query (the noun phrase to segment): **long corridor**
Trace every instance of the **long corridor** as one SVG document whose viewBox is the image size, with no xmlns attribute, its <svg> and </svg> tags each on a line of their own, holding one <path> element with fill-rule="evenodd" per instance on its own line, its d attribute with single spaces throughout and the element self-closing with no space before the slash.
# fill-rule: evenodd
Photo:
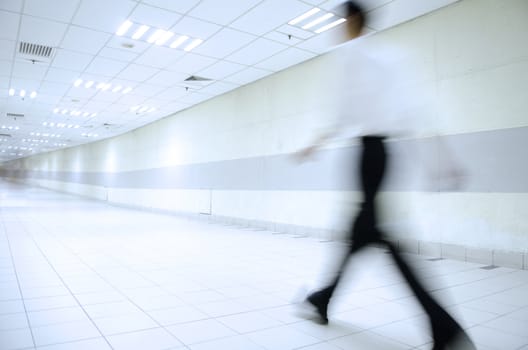
<svg viewBox="0 0 528 350">
<path fill-rule="evenodd" d="M 115 207 L 104 203 L 2 181 L 0 188 L 0 349 L 5 350 L 15 349 L 78 350 L 152 350 L 173 349 L 212 350 L 295 349 L 318 350 L 361 349 L 429 349 L 431 343 L 423 314 L 383 250 L 373 248 L 351 269 L 330 312 L 330 325 L 321 326 L 299 317 L 296 305 L 307 291 L 328 278 L 330 254 L 338 254 L 339 243 L 323 241 L 313 238 L 189 220 L 173 216 Z M 528 349 L 528 271 L 492 267 L 432 257 L 408 255 L 437 297 L 459 318 L 480 349 Z"/>
</svg>

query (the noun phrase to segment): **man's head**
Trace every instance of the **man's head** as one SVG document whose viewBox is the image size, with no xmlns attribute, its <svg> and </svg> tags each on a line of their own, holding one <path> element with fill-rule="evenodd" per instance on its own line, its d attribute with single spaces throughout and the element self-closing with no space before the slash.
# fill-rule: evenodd
<svg viewBox="0 0 528 350">
<path fill-rule="evenodd" d="M 347 1 L 339 7 L 338 11 L 347 21 L 345 22 L 346 28 L 346 40 L 351 40 L 360 36 L 365 25 L 366 19 L 365 13 L 360 5 L 353 1 Z"/>
</svg>

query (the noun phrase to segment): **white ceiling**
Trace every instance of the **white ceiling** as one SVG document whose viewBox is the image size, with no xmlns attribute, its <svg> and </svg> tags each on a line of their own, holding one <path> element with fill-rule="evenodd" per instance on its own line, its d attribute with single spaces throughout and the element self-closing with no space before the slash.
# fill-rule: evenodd
<svg viewBox="0 0 528 350">
<path fill-rule="evenodd" d="M 329 12 L 345 0 L 73 0 L 0 0 L 0 128 L 0 133 L 12 136 L 0 136 L 0 162 L 60 148 L 69 147 L 121 134 L 319 55 L 330 49 L 329 40 L 332 30 L 319 34 L 288 25 L 289 21 L 316 6 Z M 383 30 L 457 1 L 450 0 L 361 0 L 372 18 L 370 26 L 373 31 Z M 171 49 L 167 45 L 159 46 L 114 33 L 127 18 L 136 25 L 147 25 L 205 41 L 190 53 L 181 48 Z M 17 52 L 20 41 L 55 47 L 56 51 L 49 62 L 31 63 Z M 188 84 L 183 81 L 191 75 L 203 76 L 215 80 L 204 84 Z M 130 109 L 137 105 L 157 108 L 154 112 L 137 114 Z M 129 94 L 111 93 L 112 88 L 119 85 L 133 89 Z M 82 111 L 81 115 L 53 113 L 55 108 Z M 100 82 L 111 83 L 113 87 L 106 91 L 96 90 L 95 85 Z M 80 126 L 67 128 L 49 127 L 49 123 Z M 91 89 L 83 87 L 84 82 L 96 81 Z M 60 138 L 42 137 L 42 134 L 61 134 Z M 83 85 L 76 87 L 72 84 L 78 79 L 83 79 Z M 21 88 L 28 92 L 23 100 L 19 95 Z M 28 98 L 32 90 L 38 92 L 35 99 Z M 12 118 L 8 113 L 24 114 L 23 117 Z M 9 97 L 9 89 L 15 89 L 16 94 Z M 48 139 L 48 143 L 27 140 Z M 96 116 L 82 116 L 85 111 Z M 134 44 L 126 49 L 122 44 Z"/>
</svg>

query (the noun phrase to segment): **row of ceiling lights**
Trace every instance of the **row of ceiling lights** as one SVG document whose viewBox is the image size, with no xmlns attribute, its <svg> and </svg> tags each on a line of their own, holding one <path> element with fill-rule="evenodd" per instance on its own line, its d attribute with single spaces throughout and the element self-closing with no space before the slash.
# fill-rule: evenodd
<svg viewBox="0 0 528 350">
<path fill-rule="evenodd" d="M 24 98 L 27 94 L 26 90 L 22 89 L 18 93 L 21 98 Z M 9 96 L 13 96 L 16 94 L 16 90 L 14 88 L 10 88 L 8 92 Z M 29 95 L 32 99 L 36 97 L 37 96 L 37 92 L 36 91 L 32 91 Z"/>
<path fill-rule="evenodd" d="M 138 113 L 150 113 L 156 111 L 156 108 L 145 105 L 141 106 L 142 105 L 138 105 L 130 108 L 130 111 Z"/>
<path fill-rule="evenodd" d="M 149 26 L 136 24 L 126 19 L 117 30 L 116 35 L 123 36 L 135 25 L 136 29 L 131 36 L 132 39 L 139 40 L 151 29 Z M 175 33 L 161 29 L 157 29 L 149 35 L 147 41 L 148 43 L 160 46 L 164 44 L 174 37 Z M 173 49 L 179 47 L 192 38 L 186 35 L 181 35 L 168 46 Z M 184 51 L 189 52 L 204 42 L 202 39 L 195 38 L 183 48 Z"/>
<path fill-rule="evenodd" d="M 90 88 L 94 87 L 98 90 L 105 91 L 109 90 L 112 86 L 112 85 L 113 84 L 109 83 L 100 82 L 96 84 L 96 82 L 92 80 L 86 81 L 85 83 L 82 79 L 76 79 L 74 83 L 74 87 L 78 87 L 82 85 L 84 83 L 83 87 L 84 86 L 86 88 Z M 123 85 L 116 85 L 111 91 L 111 92 L 116 93 L 121 91 L 121 93 L 126 94 L 132 91 L 132 87 L 127 87 L 123 89 Z"/>
<path fill-rule="evenodd" d="M 72 124 L 59 123 L 49 122 L 43 122 L 43 124 L 41 125 L 48 127 L 67 128 L 72 128 L 76 129 L 80 128 L 80 125 Z"/>
<path fill-rule="evenodd" d="M 30 135 L 32 136 L 53 137 L 51 138 L 57 137 L 55 138 L 59 138 L 62 136 L 59 134 L 53 134 L 45 133 L 35 132 L 31 132 Z"/>
<path fill-rule="evenodd" d="M 304 30 L 312 30 L 314 33 L 318 34 L 330 29 L 346 21 L 346 18 L 339 18 L 333 21 L 329 22 L 329 20 L 336 17 L 333 13 L 327 12 L 313 20 L 313 16 L 321 12 L 321 9 L 317 8 L 314 8 L 288 22 L 288 24 L 293 26 L 297 26 Z M 323 24 L 322 26 L 318 27 L 316 26 Z"/>
<path fill-rule="evenodd" d="M 56 108 L 52 111 L 54 112 L 52 113 L 65 115 L 69 113 L 71 117 L 72 116 L 80 116 L 82 115 L 84 117 L 93 117 L 97 116 L 97 113 L 92 113 L 85 111 L 76 110 L 72 110 Z"/>
<path fill-rule="evenodd" d="M 1 127 L 2 129 L 13 130 L 19 130 L 19 127 L 17 126 L 10 126 L 2 125 Z"/>
</svg>

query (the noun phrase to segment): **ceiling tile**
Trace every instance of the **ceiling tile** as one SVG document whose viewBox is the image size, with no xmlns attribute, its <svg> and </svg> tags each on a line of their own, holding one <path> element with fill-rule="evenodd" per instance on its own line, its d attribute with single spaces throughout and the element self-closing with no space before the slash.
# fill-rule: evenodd
<svg viewBox="0 0 528 350">
<path fill-rule="evenodd" d="M 293 36 L 290 36 L 286 34 L 275 31 L 272 32 L 268 33 L 264 36 L 264 37 L 268 39 L 283 43 L 283 44 L 287 45 L 292 46 L 296 45 L 302 41 L 302 40 Z"/>
<path fill-rule="evenodd" d="M 171 32 L 172 31 L 179 34 L 186 35 L 192 38 L 199 38 L 204 40 L 207 39 L 215 33 L 219 31 L 222 27 L 218 25 L 200 20 L 189 17 L 183 17 L 177 24 L 171 28 Z"/>
<path fill-rule="evenodd" d="M 166 111 L 171 113 L 175 113 L 184 109 L 188 108 L 190 105 L 191 104 L 180 102 L 174 102 L 167 104 L 159 109 Z"/>
<path fill-rule="evenodd" d="M 155 74 L 161 70 L 154 68 L 136 64 L 131 64 L 117 76 L 120 78 L 129 80 L 142 82 L 151 77 Z"/>
<path fill-rule="evenodd" d="M 176 71 L 192 74 L 196 73 L 196 72 L 204 69 L 209 66 L 218 61 L 217 59 L 212 58 L 191 53 L 187 53 L 184 57 L 176 61 L 166 69 Z"/>
<path fill-rule="evenodd" d="M 213 95 L 217 96 L 227 92 L 235 89 L 239 87 L 239 85 L 238 84 L 223 82 L 216 82 L 200 90 L 200 92 L 202 92 Z"/>
<path fill-rule="evenodd" d="M 134 60 L 138 55 L 137 53 L 124 50 L 105 47 L 100 51 L 98 56 L 112 59 L 120 61 L 129 62 Z"/>
<path fill-rule="evenodd" d="M 19 36 L 20 41 L 51 46 L 58 46 L 62 39 L 67 28 L 67 24 L 44 19 L 37 18 L 24 15 L 22 18 L 21 26 Z"/>
<path fill-rule="evenodd" d="M 129 38 L 123 37 L 114 36 L 107 44 L 106 46 L 110 48 L 118 49 L 126 51 L 132 53 L 138 54 L 143 52 L 153 45 L 143 41 L 133 40 Z"/>
<path fill-rule="evenodd" d="M 0 90 L 2 90 L 0 93 L 0 98 L 3 98 L 3 96 L 7 96 L 9 87 L 9 77 L 6 75 L 2 76 L 4 75 L 0 74 Z"/>
<path fill-rule="evenodd" d="M 61 82 L 71 84 L 80 76 L 80 72 L 50 67 L 45 78 L 46 81 L 59 82 Z"/>
<path fill-rule="evenodd" d="M 0 40 L 0 60 L 12 60 L 15 52 L 15 43 L 14 41 L 4 40 Z"/>
<path fill-rule="evenodd" d="M 126 20 L 133 9 L 137 4 L 136 2 L 128 0 L 114 0 L 110 1 L 104 0 L 82 0 L 81 5 L 74 18 L 72 23 L 82 26 L 110 33 L 115 33 L 121 24 Z"/>
<path fill-rule="evenodd" d="M 225 28 L 216 34 L 194 50 L 194 52 L 208 56 L 218 58 L 223 58 L 257 38 L 255 36 L 245 33 L 227 28 Z"/>
<path fill-rule="evenodd" d="M 307 39 L 312 37 L 316 34 L 312 32 L 307 30 L 304 30 L 300 28 L 286 24 L 277 29 L 276 31 L 283 34 L 287 36 L 290 35 L 295 38 L 302 39 Z"/>
<path fill-rule="evenodd" d="M 117 61 L 105 58 L 100 57 L 96 57 L 87 68 L 85 72 L 89 73 L 107 76 L 112 77 L 116 75 L 124 69 L 128 64 L 127 62 Z"/>
<path fill-rule="evenodd" d="M 48 0 L 44 1 L 40 0 L 25 0 L 24 13 L 27 14 L 38 17 L 41 17 L 57 21 L 69 23 L 71 20 L 81 0 Z"/>
<path fill-rule="evenodd" d="M 154 85 L 150 85 L 145 83 L 142 83 L 134 88 L 133 93 L 133 94 L 147 97 L 151 97 L 163 92 L 166 88 L 164 87 Z"/>
<path fill-rule="evenodd" d="M 44 104 L 47 105 L 57 105 L 61 100 L 63 95 L 56 95 L 45 93 L 44 93 L 42 88 L 40 89 L 39 90 L 39 101 Z"/>
<path fill-rule="evenodd" d="M 199 5 L 189 12 L 189 15 L 215 23 L 222 25 L 226 25 L 228 24 L 246 12 L 262 0 L 246 0 L 242 1 L 238 0 L 224 0 L 220 1 L 216 0 L 202 0 Z"/>
<path fill-rule="evenodd" d="M 83 71 L 91 61 L 94 56 L 80 53 L 63 49 L 58 49 L 56 54 L 53 60 L 52 65 L 54 67 L 68 69 L 72 70 Z"/>
<path fill-rule="evenodd" d="M 117 101 L 118 103 L 129 106 L 133 106 L 138 104 L 142 104 L 147 98 L 146 96 L 142 96 L 137 94 L 133 94 L 132 93 L 124 95 L 119 99 Z"/>
<path fill-rule="evenodd" d="M 16 61 L 14 64 L 12 76 L 14 77 L 31 79 L 34 80 L 42 80 L 46 74 L 48 67 L 47 65 L 34 64 L 27 62 Z"/>
<path fill-rule="evenodd" d="M 247 68 L 224 79 L 224 81 L 236 83 L 242 85 L 258 80 L 264 77 L 273 73 L 272 71 L 261 69 L 250 67 Z"/>
<path fill-rule="evenodd" d="M 213 97 L 212 95 L 204 94 L 196 92 L 189 92 L 178 101 L 191 104 L 196 104 L 204 101 L 209 99 Z"/>
<path fill-rule="evenodd" d="M 48 95 L 61 96 L 65 95 L 72 86 L 69 84 L 60 83 L 52 82 L 43 82 L 40 87 L 39 90 L 39 96 L 42 100 L 42 95 Z"/>
<path fill-rule="evenodd" d="M 229 25 L 231 27 L 250 33 L 257 35 L 262 35 L 269 32 L 286 23 L 296 17 L 304 13 L 312 8 L 311 6 L 296 0 L 291 0 L 287 1 L 281 0 L 266 0 Z M 280 11 L 276 10 L 280 8 Z"/>
<path fill-rule="evenodd" d="M 200 2 L 200 0 L 180 0 L 176 1 L 172 0 L 143 0 L 143 2 L 160 8 L 166 9 L 180 13 L 184 14 L 194 7 L 194 6 Z"/>
<path fill-rule="evenodd" d="M 247 65 L 252 65 L 265 59 L 289 47 L 288 46 L 266 39 L 260 38 L 239 50 L 234 53 L 226 58 L 228 60 L 239 63 Z"/>
<path fill-rule="evenodd" d="M 28 79 L 24 78 L 14 77 L 11 80 L 11 87 L 17 90 L 23 89 L 27 91 L 33 91 L 33 90 L 37 91 L 41 81 L 39 80 Z"/>
<path fill-rule="evenodd" d="M 147 25 L 154 28 L 159 28 L 167 30 L 175 24 L 182 16 L 173 12 L 143 4 L 139 4 L 134 10 L 132 14 L 127 18 L 131 21 L 139 25 Z"/>
<path fill-rule="evenodd" d="M 17 34 L 19 26 L 20 14 L 15 14 L 10 12 L 0 11 L 0 39 L 17 40 Z"/>
<path fill-rule="evenodd" d="M 171 86 L 183 82 L 189 76 L 185 73 L 183 73 L 163 70 L 158 73 L 148 80 L 147 83 L 150 84 L 164 86 Z"/>
<path fill-rule="evenodd" d="M 68 92 L 66 98 L 71 101 L 72 98 L 79 99 L 85 99 L 87 100 L 95 96 L 98 91 L 98 90 L 93 89 L 89 89 L 82 87 L 72 87 Z"/>
<path fill-rule="evenodd" d="M 172 49 L 171 48 L 156 46 L 152 46 L 136 59 L 134 63 L 159 68 L 164 68 L 168 66 L 182 56 L 186 53 L 184 51 Z"/>
<path fill-rule="evenodd" d="M 203 77 L 212 79 L 217 80 L 221 80 L 225 77 L 240 71 L 246 67 L 242 65 L 230 62 L 224 61 L 219 61 L 219 62 L 199 72 L 198 75 Z"/>
<path fill-rule="evenodd" d="M 278 71 L 307 60 L 312 58 L 316 56 L 315 54 L 300 49 L 294 48 L 290 48 L 256 65 L 257 68 L 261 68 L 270 70 L 274 71 Z"/>
<path fill-rule="evenodd" d="M 23 0 L 11 0 L 7 1 L 0 1 L 0 10 L 6 10 L 14 12 L 21 12 L 23 3 Z"/>
<path fill-rule="evenodd" d="M 12 63 L 11 61 L 5 60 L 0 60 L 0 76 L 3 76 L 8 77 L 11 75 Z"/>
<path fill-rule="evenodd" d="M 99 92 L 91 99 L 94 101 L 105 102 L 109 102 L 113 103 L 120 99 L 122 96 L 121 94 L 113 93 L 112 93 L 108 91 L 101 91 L 103 92 Z"/>
<path fill-rule="evenodd" d="M 165 89 L 160 93 L 155 95 L 156 97 L 157 98 L 162 100 L 171 101 L 175 100 L 180 97 L 184 96 L 187 92 L 185 88 L 183 87 L 174 87 L 166 89 Z"/>
<path fill-rule="evenodd" d="M 62 42 L 61 47 L 67 49 L 84 53 L 93 54 L 97 54 L 104 46 L 111 36 L 110 34 L 105 33 L 75 26 L 70 26 L 63 41 Z"/>
</svg>

